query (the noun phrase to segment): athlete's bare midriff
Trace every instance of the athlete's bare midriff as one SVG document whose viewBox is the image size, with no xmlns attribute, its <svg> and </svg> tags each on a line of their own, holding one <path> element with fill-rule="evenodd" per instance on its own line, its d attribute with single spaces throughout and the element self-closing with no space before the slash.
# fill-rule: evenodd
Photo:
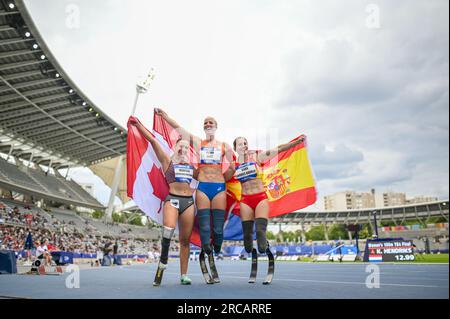
<svg viewBox="0 0 450 319">
<path fill-rule="evenodd" d="M 220 166 L 200 166 L 199 171 L 198 177 L 198 181 L 203 182 L 225 183 L 225 179 L 223 175 L 222 170 Z"/>
<path fill-rule="evenodd" d="M 169 192 L 174 195 L 187 196 L 191 196 L 193 193 L 193 191 L 188 183 L 182 182 L 176 182 L 169 184 Z"/>
<path fill-rule="evenodd" d="M 265 191 L 263 183 L 260 179 L 252 179 L 254 180 L 249 180 L 243 183 L 241 183 L 242 189 L 242 194 L 247 195 L 251 195 L 260 193 Z"/>
</svg>

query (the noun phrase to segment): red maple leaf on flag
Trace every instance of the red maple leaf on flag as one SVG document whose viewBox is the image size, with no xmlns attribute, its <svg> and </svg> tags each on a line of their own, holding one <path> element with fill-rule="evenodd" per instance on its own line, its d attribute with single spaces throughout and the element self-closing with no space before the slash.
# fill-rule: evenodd
<svg viewBox="0 0 450 319">
<path fill-rule="evenodd" d="M 147 173 L 150 180 L 150 182 L 153 186 L 153 195 L 162 201 L 166 198 L 169 193 L 169 188 L 166 181 L 164 176 L 160 169 L 159 169 L 154 165 L 153 164 L 151 171 Z"/>
</svg>

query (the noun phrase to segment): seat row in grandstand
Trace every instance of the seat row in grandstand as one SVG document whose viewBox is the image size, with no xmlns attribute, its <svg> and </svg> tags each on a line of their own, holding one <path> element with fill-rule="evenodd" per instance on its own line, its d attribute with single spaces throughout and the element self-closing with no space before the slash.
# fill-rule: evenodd
<svg viewBox="0 0 450 319">
<path fill-rule="evenodd" d="M 35 227 L 41 227 L 46 228 L 52 230 L 55 228 L 52 222 L 52 217 L 43 210 L 31 204 L 27 204 L 16 202 L 8 199 L 0 198 L 0 214 L 4 223 L 16 224 Z"/>
<path fill-rule="evenodd" d="M 51 209 L 47 211 L 56 219 L 64 222 L 68 224 L 72 225 L 79 230 L 85 229 L 86 227 L 86 222 L 72 211 L 68 211 L 60 208 L 51 208 Z"/>
<path fill-rule="evenodd" d="M 61 181 L 56 177 L 45 175 L 45 173 L 38 171 L 34 169 L 28 168 L 27 173 L 35 180 L 46 189 L 55 194 L 59 194 L 73 200 L 83 202 L 87 200 L 73 191 L 65 185 L 65 183 Z"/>
<path fill-rule="evenodd" d="M 38 207 L 33 204 L 18 202 L 20 201 L 16 201 L 6 198 L 2 198 L 1 197 L 0 202 L 4 204 L 7 208 L 12 209 L 16 207 L 21 211 L 29 211 L 34 214 L 40 214 L 47 218 L 51 218 L 51 216 L 45 212 L 45 211 Z"/>
<path fill-rule="evenodd" d="M 11 182 L 25 188 L 37 190 L 41 190 L 41 187 L 27 175 L 27 174 L 20 170 L 16 166 L 11 164 L 0 158 L 0 180 L 7 182 Z"/>
<path fill-rule="evenodd" d="M 88 193 L 80 186 L 73 181 L 45 173 L 37 169 L 25 167 L 24 165 L 17 166 L 2 159 L 0 159 L 0 181 L 12 187 L 17 187 L 32 191 L 32 192 L 41 194 L 47 197 L 60 198 L 62 201 L 67 200 L 82 204 L 87 204 L 91 206 L 103 207 L 100 203 Z"/>
<path fill-rule="evenodd" d="M 83 217 L 87 222 L 88 224 L 93 226 L 99 232 L 107 235 L 113 237 L 129 238 L 131 239 L 140 238 L 154 240 L 159 238 L 160 231 L 156 229 L 150 229 L 146 227 L 138 226 L 123 224 L 106 224 L 102 221 L 88 217 Z"/>
</svg>

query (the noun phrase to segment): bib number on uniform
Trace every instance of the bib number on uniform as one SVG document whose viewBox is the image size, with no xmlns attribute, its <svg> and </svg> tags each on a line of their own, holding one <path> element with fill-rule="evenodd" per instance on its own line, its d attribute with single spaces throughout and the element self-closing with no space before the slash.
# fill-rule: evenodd
<svg viewBox="0 0 450 319">
<path fill-rule="evenodd" d="M 257 171 L 256 164 L 253 162 L 247 162 L 249 163 L 244 163 L 238 166 L 235 172 L 235 178 L 241 182 L 245 182 L 249 180 L 254 179 L 257 177 Z"/>
<path fill-rule="evenodd" d="M 177 209 L 179 209 L 180 205 L 179 200 L 177 199 L 170 199 L 170 202 L 171 206 Z"/>
<path fill-rule="evenodd" d="M 189 183 L 192 181 L 193 175 L 193 167 L 189 165 L 175 164 L 174 167 L 175 178 L 176 182 L 184 182 Z"/>
<path fill-rule="evenodd" d="M 202 147 L 200 151 L 200 164 L 214 164 L 219 165 L 221 164 L 222 154 L 221 150 L 217 148 L 211 147 Z"/>
</svg>

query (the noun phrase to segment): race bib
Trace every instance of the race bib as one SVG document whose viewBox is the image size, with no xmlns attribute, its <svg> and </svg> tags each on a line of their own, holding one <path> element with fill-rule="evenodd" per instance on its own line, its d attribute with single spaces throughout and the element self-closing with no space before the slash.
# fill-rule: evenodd
<svg viewBox="0 0 450 319">
<path fill-rule="evenodd" d="M 221 149 L 216 148 L 212 147 L 202 147 L 200 151 L 200 164 L 211 164 L 220 165 L 222 161 L 222 153 Z"/>
<path fill-rule="evenodd" d="M 192 166 L 190 165 L 176 164 L 174 164 L 174 168 L 175 178 L 176 182 L 182 182 L 191 183 L 193 176 L 194 171 Z"/>
<path fill-rule="evenodd" d="M 248 162 L 240 165 L 236 168 L 235 174 L 235 178 L 241 182 L 245 182 L 249 180 L 254 179 L 257 177 L 257 172 L 256 163 L 252 162 Z"/>
<path fill-rule="evenodd" d="M 170 199 L 170 203 L 172 206 L 173 207 L 177 209 L 179 209 L 179 200 L 177 199 Z"/>
</svg>

